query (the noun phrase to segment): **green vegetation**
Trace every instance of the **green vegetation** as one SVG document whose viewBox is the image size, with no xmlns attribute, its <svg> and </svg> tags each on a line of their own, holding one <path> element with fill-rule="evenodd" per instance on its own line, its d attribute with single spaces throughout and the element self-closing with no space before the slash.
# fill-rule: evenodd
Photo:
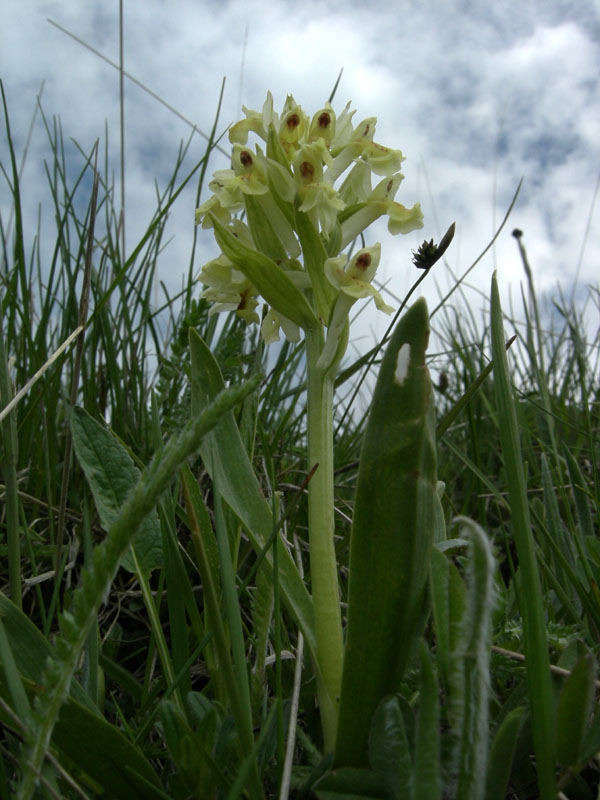
<svg viewBox="0 0 600 800">
<path fill-rule="evenodd" d="M 252 327 L 233 314 L 216 318 L 195 279 L 202 240 L 193 248 L 182 293 L 154 308 L 156 271 L 167 215 L 186 183 L 204 184 L 214 133 L 202 161 L 186 174 L 183 147 L 142 240 L 124 257 L 109 165 L 95 171 L 96 152 L 79 154 L 79 173 L 67 159 L 60 129 L 47 127 L 54 156 L 42 205 L 54 214 L 57 238 L 48 262 L 36 231 L 25 230 L 15 153 L 1 167 L 13 198 L 14 228 L 0 225 L 0 547 L 4 556 L 0 602 L 0 798 L 265 798 L 423 800 L 434 798 L 596 798 L 599 784 L 600 714 L 595 698 L 600 616 L 599 334 L 590 342 L 581 311 L 558 297 L 551 331 L 544 327 L 522 241 L 518 241 L 526 270 L 522 325 L 505 316 L 493 277 L 483 325 L 451 297 L 430 318 L 424 301 L 409 302 L 387 341 L 368 358 L 327 362 L 327 381 L 339 397 L 350 397 L 367 371 L 379 376 L 368 417 L 333 404 L 333 526 L 345 653 L 340 697 L 321 718 L 327 696 L 317 618 L 329 601 L 315 598 L 309 538 L 311 484 L 319 472 L 307 457 L 307 419 L 319 353 L 305 355 L 303 341 L 285 341 L 270 353 Z M 430 242 L 421 254 L 415 285 L 443 266 Z M 304 249 L 317 254 L 322 246 L 298 211 Z M 298 325 L 316 329 L 314 313 L 301 289 Z M 234 258 L 241 256 L 218 221 L 215 229 Z M 35 374 L 38 380 L 5 412 L 14 395 Z M 321 302 L 331 310 L 331 285 L 323 282 Z M 426 353 L 429 327 L 435 335 L 436 355 Z M 590 302 L 600 307 L 600 294 L 590 288 Z"/>
</svg>

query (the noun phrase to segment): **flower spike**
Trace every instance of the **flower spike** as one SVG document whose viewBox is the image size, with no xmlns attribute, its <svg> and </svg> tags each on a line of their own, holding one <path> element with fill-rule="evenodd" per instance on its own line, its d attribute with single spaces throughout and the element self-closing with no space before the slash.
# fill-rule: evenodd
<svg viewBox="0 0 600 800">
<path fill-rule="evenodd" d="M 288 95 L 280 115 L 274 111 L 273 97 L 269 92 L 260 112 L 243 107 L 245 117 L 229 129 L 232 152 L 230 167 L 216 171 L 209 185 L 212 195 L 196 210 L 196 223 L 213 230 L 223 255 L 205 265 L 199 277 L 205 287 L 203 296 L 214 303 L 212 311 L 233 311 L 248 322 L 257 323 L 262 316 L 261 333 L 266 343 L 278 340 L 280 330 L 292 342 L 316 323 L 329 328 L 321 365 L 342 356 L 347 336 L 347 314 L 355 301 L 372 297 L 378 309 L 388 314 L 391 310 L 371 283 L 380 259 L 380 245 L 362 249 L 349 261 L 343 250 L 378 218 L 386 214 L 390 233 L 406 233 L 422 227 L 422 213 L 418 203 L 409 208 L 394 200 L 403 177 L 399 170 L 404 158 L 401 151 L 375 142 L 376 117 L 367 117 L 355 126 L 349 102 L 338 116 L 328 101 L 309 118 L 292 95 Z M 257 307 L 261 300 L 266 303 L 261 316 Z M 262 147 L 250 141 L 257 137 Z"/>
</svg>

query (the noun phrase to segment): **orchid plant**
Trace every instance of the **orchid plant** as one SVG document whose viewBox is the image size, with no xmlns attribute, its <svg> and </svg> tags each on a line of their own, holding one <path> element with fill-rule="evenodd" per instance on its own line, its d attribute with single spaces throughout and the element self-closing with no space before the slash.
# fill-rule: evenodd
<svg viewBox="0 0 600 800">
<path fill-rule="evenodd" d="M 319 699 L 326 749 L 334 748 L 343 665 L 343 644 L 337 567 L 334 544 L 333 450 L 333 390 L 336 371 L 348 345 L 350 308 L 360 299 L 373 298 L 378 309 L 388 314 L 392 311 L 372 284 L 382 255 L 379 242 L 349 255 L 349 247 L 376 219 L 387 215 L 390 234 L 408 233 L 423 226 L 420 204 L 407 208 L 394 199 L 404 175 L 399 171 L 403 153 L 374 142 L 376 119 L 370 117 L 355 125 L 349 103 L 338 117 L 329 102 L 311 117 L 288 95 L 281 114 L 275 113 L 270 92 L 260 113 L 244 108 L 245 118 L 230 127 L 229 137 L 233 146 L 230 169 L 216 170 L 210 183 L 211 197 L 196 210 L 196 223 L 212 230 L 222 253 L 202 267 L 203 297 L 212 302 L 211 313 L 234 311 L 249 324 L 258 323 L 265 343 L 278 342 L 281 330 L 288 341 L 299 341 L 303 333 L 306 348 L 308 467 L 318 466 L 308 488 L 311 590 L 314 608 Z M 259 140 L 253 147 L 248 143 L 251 135 Z"/>
</svg>

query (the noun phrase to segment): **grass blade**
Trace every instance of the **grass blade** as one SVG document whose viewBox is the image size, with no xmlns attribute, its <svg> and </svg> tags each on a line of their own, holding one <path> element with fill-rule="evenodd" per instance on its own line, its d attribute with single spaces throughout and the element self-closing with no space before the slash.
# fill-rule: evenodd
<svg viewBox="0 0 600 800">
<path fill-rule="evenodd" d="M 492 353 L 494 365 L 494 383 L 501 443 L 507 479 L 513 526 L 513 533 L 519 561 L 520 587 L 519 597 L 523 622 L 528 687 L 540 796 L 544 800 L 556 800 L 554 724 L 554 712 L 541 582 L 537 565 L 529 512 L 529 508 L 513 391 L 510 380 L 505 348 L 501 306 L 496 274 L 492 280 L 491 312 L 492 316 Z"/>
</svg>

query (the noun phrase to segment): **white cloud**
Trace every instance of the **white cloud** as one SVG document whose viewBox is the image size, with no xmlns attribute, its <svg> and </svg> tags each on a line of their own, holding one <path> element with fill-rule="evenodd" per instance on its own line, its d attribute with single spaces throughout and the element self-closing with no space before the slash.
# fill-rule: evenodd
<svg viewBox="0 0 600 800">
<path fill-rule="evenodd" d="M 377 140 L 404 150 L 406 179 L 397 198 L 408 205 L 420 198 L 425 212 L 425 231 L 392 240 L 378 230 L 384 245 L 380 278 L 391 278 L 390 288 L 400 297 L 414 279 L 409 254 L 424 238 L 440 237 L 450 222 L 457 221 L 457 234 L 447 258 L 459 273 L 479 254 L 506 210 L 521 175 L 526 180 L 513 215 L 494 249 L 471 277 L 487 292 L 492 268 L 498 265 L 501 282 L 521 281 L 522 271 L 510 230 L 522 227 L 538 287 L 546 291 L 560 279 L 567 288 L 575 273 L 600 165 L 600 132 L 598 14 L 593 1 L 474 2 L 469 0 L 379 3 L 375 12 L 358 4 L 317 2 L 293 5 L 282 0 L 214 3 L 146 1 L 125 3 L 125 68 L 208 133 L 213 122 L 222 76 L 227 77 L 221 128 L 239 117 L 239 102 L 258 109 L 270 88 L 280 106 L 289 91 L 310 112 L 327 98 L 341 67 L 345 69 L 336 100 L 341 107 L 351 98 L 359 118 L 378 115 Z M 43 103 L 47 116 L 60 115 L 65 137 L 74 137 L 87 152 L 109 126 L 111 163 L 118 187 L 119 73 L 45 21 L 51 17 L 116 62 L 118 58 L 118 7 L 65 0 L 32 4 L 4 0 L 0 62 L 16 144 L 21 152 L 41 80 L 46 80 Z M 190 128 L 136 86 L 126 82 L 126 126 L 128 243 L 133 244 L 147 223 L 154 206 L 154 178 L 163 186 L 171 173 L 180 139 L 188 137 Z M 175 238 L 162 257 L 164 278 L 177 287 L 188 263 L 195 188 L 191 185 L 172 212 L 169 230 Z M 44 182 L 42 159 L 49 156 L 45 135 L 38 122 L 27 164 L 24 187 L 27 213 L 34 225 Z M 596 211 L 582 264 L 580 281 L 596 281 L 600 247 Z M 189 167 L 203 154 L 204 140 L 195 136 L 190 148 Z M 211 235 L 202 233 L 200 260 L 213 254 Z M 4 185 L 0 194 L 0 209 L 5 220 L 9 199 Z M 442 286 L 449 280 L 439 263 L 435 275 Z M 225 163 L 225 157 L 215 157 L 210 171 Z M 6 164 L 6 147 L 0 143 L 0 156 Z"/>
</svg>

